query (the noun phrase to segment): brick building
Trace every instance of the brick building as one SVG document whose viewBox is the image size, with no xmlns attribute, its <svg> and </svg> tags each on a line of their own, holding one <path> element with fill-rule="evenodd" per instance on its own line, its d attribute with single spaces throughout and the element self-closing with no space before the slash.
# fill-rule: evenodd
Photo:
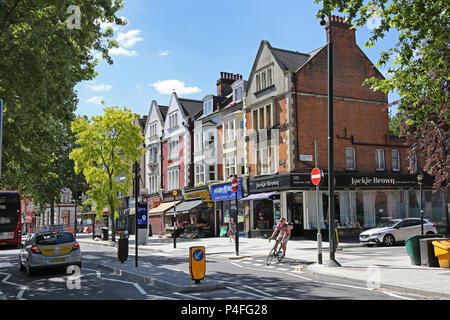
<svg viewBox="0 0 450 320">
<path fill-rule="evenodd" d="M 268 41 L 262 41 L 249 78 L 244 103 L 246 138 L 246 167 L 248 171 L 248 195 L 244 200 L 249 212 L 249 224 L 247 228 L 251 236 L 270 236 L 273 226 L 282 215 L 294 224 L 294 235 L 314 235 L 317 229 L 315 197 L 314 187 L 310 181 L 310 173 L 314 165 L 314 142 L 318 144 L 318 166 L 326 173 L 321 186 L 319 207 L 321 228 L 326 228 L 328 204 L 327 185 L 328 130 L 327 45 L 308 53 L 273 48 Z M 327 36 L 333 40 L 334 132 L 335 208 L 337 224 L 348 235 L 357 234 L 364 228 L 369 228 L 389 218 L 419 216 L 417 175 L 408 172 L 407 147 L 404 140 L 389 136 L 388 113 L 384 110 L 388 103 L 387 95 L 373 91 L 362 83 L 371 76 L 382 78 L 381 74 L 356 43 L 355 32 L 342 18 L 334 17 L 326 25 Z M 431 194 L 431 182 L 427 178 L 424 182 L 425 216 L 444 223 L 445 197 L 443 193 Z"/>
</svg>

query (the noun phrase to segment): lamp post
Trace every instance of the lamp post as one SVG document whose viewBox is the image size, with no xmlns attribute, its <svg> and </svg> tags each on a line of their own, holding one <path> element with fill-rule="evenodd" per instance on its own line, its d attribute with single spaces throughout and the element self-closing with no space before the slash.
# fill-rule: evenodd
<svg viewBox="0 0 450 320">
<path fill-rule="evenodd" d="M 424 218 L 423 213 L 424 215 L 423 208 L 422 202 L 423 204 L 422 197 L 422 183 L 423 177 L 422 173 L 419 173 L 417 177 L 418 182 L 419 186 L 420 200 L 420 205 L 419 203 L 420 208 L 421 222 L 421 235 L 424 235 Z"/>
<path fill-rule="evenodd" d="M 340 265 L 335 259 L 335 216 L 334 211 L 335 207 L 334 190 L 334 163 L 333 159 L 334 155 L 333 113 L 333 47 L 331 29 L 331 17 L 328 15 L 328 42 L 327 46 L 328 52 L 327 51 L 328 61 L 328 179 L 329 211 L 329 221 L 328 225 L 329 229 L 329 248 L 330 256 L 327 265 L 329 267 L 339 267 Z M 327 24 L 325 20 L 325 15 L 322 15 L 320 25 L 324 26 Z"/>
<path fill-rule="evenodd" d="M 139 190 L 138 192 L 139 186 L 138 174 L 139 172 L 139 165 L 137 161 L 136 160 L 134 165 L 135 181 L 134 191 L 135 195 L 135 266 L 137 269 L 138 265 L 138 196 Z"/>
</svg>

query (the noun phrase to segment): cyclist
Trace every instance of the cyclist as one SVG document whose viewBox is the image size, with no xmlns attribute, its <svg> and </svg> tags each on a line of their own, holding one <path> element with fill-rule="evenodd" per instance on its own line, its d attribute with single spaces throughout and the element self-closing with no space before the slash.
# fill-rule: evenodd
<svg viewBox="0 0 450 320">
<path fill-rule="evenodd" d="M 291 234 L 291 229 L 285 218 L 281 218 L 279 223 L 274 231 L 272 235 L 269 239 L 269 241 L 273 239 L 274 238 L 276 233 L 279 232 L 278 236 L 276 240 L 277 242 L 275 246 L 274 255 L 276 255 L 278 243 L 281 242 L 282 246 L 283 253 L 283 257 L 285 256 L 286 252 L 286 246 Z"/>
</svg>

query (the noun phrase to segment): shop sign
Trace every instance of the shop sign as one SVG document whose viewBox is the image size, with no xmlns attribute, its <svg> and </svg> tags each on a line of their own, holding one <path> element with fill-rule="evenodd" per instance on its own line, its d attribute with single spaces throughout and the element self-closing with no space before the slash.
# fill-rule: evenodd
<svg viewBox="0 0 450 320">
<path fill-rule="evenodd" d="M 252 193 L 268 191 L 277 191 L 283 188 L 289 188 L 290 184 L 289 175 L 283 175 L 285 176 L 269 177 L 271 178 L 261 179 L 250 179 L 249 182 L 249 192 Z"/>
<path fill-rule="evenodd" d="M 211 199 L 211 197 L 208 190 L 204 190 L 206 191 L 200 191 L 196 192 L 186 193 L 184 196 L 186 200 L 199 199 L 201 199 L 205 201 L 210 201 Z"/>
<path fill-rule="evenodd" d="M 418 183 L 417 176 L 409 174 L 390 175 L 384 174 L 374 174 L 356 175 L 348 175 L 336 176 L 336 185 L 340 186 L 351 187 L 417 187 Z M 422 182 L 423 185 L 430 186 L 432 185 L 433 181 L 432 177 L 427 176 Z"/>
<path fill-rule="evenodd" d="M 212 201 L 219 201 L 234 200 L 236 196 L 234 191 L 232 189 L 231 183 L 226 183 L 228 184 L 215 185 L 211 186 L 211 197 Z M 238 177 L 238 199 L 242 198 L 242 179 Z"/>
<path fill-rule="evenodd" d="M 176 191 L 176 195 L 174 197 L 173 193 L 175 192 L 171 191 L 172 192 L 167 192 L 163 193 L 163 202 L 176 201 L 183 201 L 184 199 L 184 198 L 182 194 L 181 190 L 173 190 Z"/>
</svg>

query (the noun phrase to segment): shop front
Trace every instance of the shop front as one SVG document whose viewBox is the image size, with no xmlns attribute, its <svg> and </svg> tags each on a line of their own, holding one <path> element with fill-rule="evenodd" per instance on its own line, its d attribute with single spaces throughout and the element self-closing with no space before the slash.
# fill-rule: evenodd
<svg viewBox="0 0 450 320">
<path fill-rule="evenodd" d="M 232 189 L 231 182 L 214 185 L 211 185 L 210 190 L 211 198 L 214 203 L 215 211 L 215 222 L 216 220 L 214 231 L 215 236 L 219 236 L 221 228 L 228 225 L 230 221 L 230 217 L 234 216 L 236 212 L 236 193 Z M 246 236 L 248 233 L 249 218 L 246 213 L 247 211 L 242 201 L 238 201 L 238 219 L 240 232 Z M 242 178 L 238 178 L 238 189 L 237 194 L 238 200 L 243 199 L 243 189 Z"/>
<path fill-rule="evenodd" d="M 160 235 L 165 234 L 168 228 L 173 228 L 174 221 L 172 216 L 166 216 L 166 212 L 181 203 L 184 199 L 181 190 L 175 190 L 175 192 L 167 192 L 162 194 L 162 202 L 158 203 L 155 197 L 155 201 L 153 204 L 153 208 L 149 210 L 149 223 L 152 229 L 152 234 L 156 234 Z"/>
<path fill-rule="evenodd" d="M 155 215 L 153 216 L 149 216 L 149 233 L 150 235 L 157 234 L 161 234 L 161 215 Z M 153 209 L 158 207 L 161 203 L 161 199 L 158 193 L 153 195 L 148 196 L 142 200 L 148 203 L 148 209 L 149 211 Z"/>
<path fill-rule="evenodd" d="M 447 225 L 446 214 L 446 194 L 444 189 L 433 195 L 432 188 L 433 179 L 425 176 L 420 189 L 417 180 L 417 176 L 412 174 L 384 173 L 371 173 L 367 174 L 349 173 L 335 173 L 335 221 L 340 237 L 356 237 L 364 230 L 375 227 L 379 224 L 390 219 L 412 217 L 420 217 L 420 206 L 421 200 L 424 213 L 424 217 L 436 223 L 439 232 L 444 232 Z M 266 237 L 278 222 L 280 217 L 284 217 L 294 225 L 292 236 L 300 236 L 315 240 L 319 224 L 325 238 L 327 236 L 328 220 L 328 205 L 327 174 L 319 188 L 319 205 L 317 209 L 315 187 L 311 182 L 309 173 L 302 174 L 286 174 L 264 177 L 257 177 L 249 180 L 248 184 L 250 196 L 241 200 L 249 201 L 251 236 L 256 237 Z M 319 221 L 317 221 L 317 210 L 319 214 Z M 276 193 L 268 195 L 271 191 Z"/>
</svg>

